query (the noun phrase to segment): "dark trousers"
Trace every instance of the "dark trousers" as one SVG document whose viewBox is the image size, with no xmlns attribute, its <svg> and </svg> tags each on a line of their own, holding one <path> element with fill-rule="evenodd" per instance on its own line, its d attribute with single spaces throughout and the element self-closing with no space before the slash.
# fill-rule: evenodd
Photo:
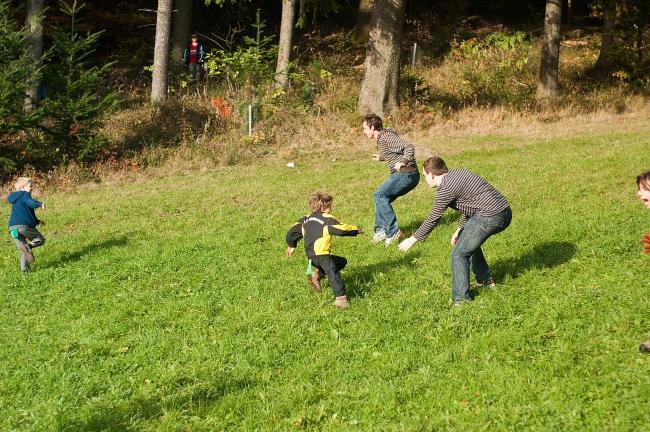
<svg viewBox="0 0 650 432">
<path fill-rule="evenodd" d="M 21 270 L 25 271 L 29 271 L 29 264 L 24 251 L 23 250 L 25 244 L 31 249 L 41 246 L 45 243 L 45 239 L 38 229 L 22 225 L 9 226 L 9 231 L 14 229 L 18 230 L 18 238 L 14 239 L 17 248 L 21 253 L 20 262 Z"/>
<path fill-rule="evenodd" d="M 311 257 L 312 265 L 318 269 L 319 276 L 322 278 L 326 276 L 329 278 L 330 284 L 334 294 L 336 297 L 345 295 L 345 285 L 341 277 L 340 272 L 347 264 L 347 260 L 343 257 L 332 255 L 321 255 L 319 256 Z"/>
</svg>

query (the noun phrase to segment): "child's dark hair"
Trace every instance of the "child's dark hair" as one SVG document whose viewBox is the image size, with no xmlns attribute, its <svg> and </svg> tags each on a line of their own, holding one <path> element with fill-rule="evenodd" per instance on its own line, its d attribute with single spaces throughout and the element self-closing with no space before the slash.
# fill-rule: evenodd
<svg viewBox="0 0 650 432">
<path fill-rule="evenodd" d="M 650 170 L 645 172 L 638 175 L 636 181 L 637 186 L 638 190 L 644 189 L 645 190 L 650 190 Z"/>
<path fill-rule="evenodd" d="M 381 118 L 375 114 L 367 114 L 369 115 L 365 115 L 363 119 L 363 123 L 365 123 L 370 127 L 377 131 L 381 131 L 383 128 L 383 123 Z"/>
<path fill-rule="evenodd" d="M 423 165 L 423 168 L 426 173 L 430 173 L 437 176 L 448 172 L 449 171 L 446 164 L 443 159 L 437 156 L 433 156 L 426 160 Z"/>
<path fill-rule="evenodd" d="M 309 201 L 309 207 L 312 212 L 322 212 L 327 209 L 331 209 L 331 206 L 334 198 L 330 195 L 321 191 L 317 191 L 312 194 Z"/>
</svg>

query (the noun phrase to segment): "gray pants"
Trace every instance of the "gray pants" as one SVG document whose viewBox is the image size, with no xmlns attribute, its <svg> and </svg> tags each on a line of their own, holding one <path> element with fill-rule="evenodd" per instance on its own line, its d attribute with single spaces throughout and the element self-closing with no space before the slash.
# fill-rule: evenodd
<svg viewBox="0 0 650 432">
<path fill-rule="evenodd" d="M 21 252 L 20 262 L 21 270 L 27 272 L 30 270 L 29 263 L 31 261 L 28 257 L 28 253 L 31 253 L 31 249 L 42 246 L 45 242 L 45 238 L 37 229 L 22 225 L 9 226 L 9 231 L 16 229 L 18 232 L 18 238 L 14 238 L 17 249 Z"/>
<path fill-rule="evenodd" d="M 190 74 L 190 79 L 195 80 L 200 80 L 202 77 L 202 66 L 199 64 L 189 64 L 188 66 Z"/>
</svg>

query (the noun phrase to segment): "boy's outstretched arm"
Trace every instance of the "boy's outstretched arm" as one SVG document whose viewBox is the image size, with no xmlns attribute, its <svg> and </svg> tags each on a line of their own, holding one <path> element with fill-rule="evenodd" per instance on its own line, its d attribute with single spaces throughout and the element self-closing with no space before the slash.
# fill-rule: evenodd
<svg viewBox="0 0 650 432">
<path fill-rule="evenodd" d="M 44 203 L 43 203 L 32 198 L 27 198 L 26 200 L 25 198 L 25 203 L 30 207 L 35 209 L 37 208 L 41 208 L 44 210 L 45 208 Z"/>
<path fill-rule="evenodd" d="M 303 235 L 302 234 L 302 223 L 299 221 L 290 228 L 286 235 L 285 239 L 288 246 L 286 253 L 286 256 L 291 256 L 294 252 L 298 242 L 302 239 Z"/>
<path fill-rule="evenodd" d="M 359 229 L 356 225 L 337 223 L 328 226 L 328 230 L 331 235 L 342 236 L 356 236 L 360 234 L 363 234 L 363 230 Z"/>
</svg>

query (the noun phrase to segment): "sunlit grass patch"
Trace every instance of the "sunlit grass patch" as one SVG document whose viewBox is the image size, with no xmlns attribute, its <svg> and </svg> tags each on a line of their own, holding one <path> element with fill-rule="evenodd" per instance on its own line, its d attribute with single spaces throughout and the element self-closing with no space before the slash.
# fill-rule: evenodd
<svg viewBox="0 0 650 432">
<path fill-rule="evenodd" d="M 284 233 L 306 211 L 309 193 L 319 189 L 335 194 L 333 215 L 373 231 L 372 191 L 386 176 L 385 165 L 354 157 L 318 160 L 297 157 L 295 170 L 275 160 L 247 168 L 229 168 L 48 194 L 49 211 L 41 213 L 48 243 L 37 251 L 33 274 L 20 275 L 15 248 L 6 235 L 0 254 L 0 293 L 1 297 L 0 354 L 0 430 L 19 430 L 317 430 L 638 430 L 650 422 L 648 383 L 650 358 L 637 352 L 638 344 L 648 337 L 648 257 L 640 255 L 639 237 L 648 230 L 648 213 L 634 197 L 634 176 L 647 167 L 647 131 L 613 133 L 501 146 L 481 150 L 481 143 L 470 141 L 467 146 L 478 149 L 446 156 L 450 167 L 466 167 L 484 176 L 506 195 L 513 207 L 512 227 L 487 241 L 484 249 L 499 286 L 478 291 L 474 303 L 450 309 L 449 239 L 459 218 L 449 211 L 428 240 L 407 253 L 368 244 L 369 236 L 334 239 L 335 252 L 350 260 L 343 274 L 352 301 L 350 310 L 336 310 L 327 282 L 323 294 L 313 294 L 306 283 L 304 253 L 284 258 Z M 436 194 L 422 183 L 413 192 L 394 202 L 400 223 L 409 232 L 417 228 L 430 209 Z M 10 207 L 3 205 L 0 214 L 6 220 Z"/>
</svg>

